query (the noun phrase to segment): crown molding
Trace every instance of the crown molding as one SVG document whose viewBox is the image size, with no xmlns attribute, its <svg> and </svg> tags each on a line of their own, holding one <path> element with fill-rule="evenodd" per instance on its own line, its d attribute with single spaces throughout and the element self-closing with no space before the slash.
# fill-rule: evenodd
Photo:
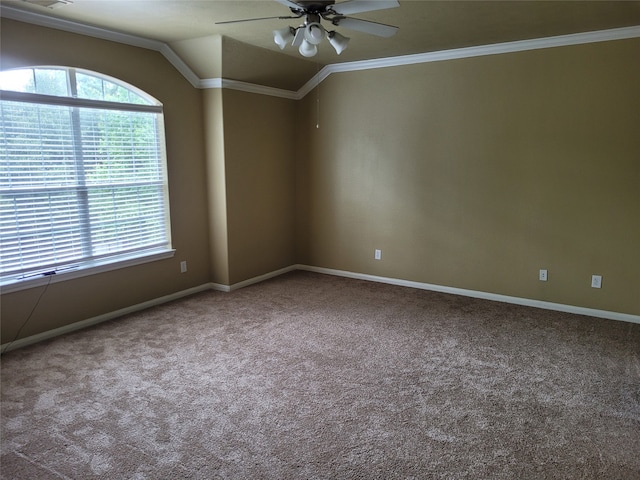
<svg viewBox="0 0 640 480">
<path fill-rule="evenodd" d="M 65 31 L 142 48 L 157 51 L 165 57 L 194 87 L 198 88 L 200 81 L 198 77 L 188 66 L 171 48 L 168 44 L 158 41 L 101 28 L 78 23 L 37 13 L 0 5 L 0 16 L 6 18 L 36 25 Z"/>
<path fill-rule="evenodd" d="M 297 92 L 299 100 L 304 97 L 331 74 L 336 73 L 391 67 L 475 57 L 518 52 L 541 49 L 568 46 L 599 42 L 636 38 L 640 37 L 640 26 L 633 26 L 614 29 L 557 36 L 487 45 L 461 48 L 417 54 L 327 65 L 312 78 Z"/>
<path fill-rule="evenodd" d="M 287 90 L 245 82 L 235 80 L 220 78 L 209 78 L 199 80 L 197 87 L 203 89 L 222 89 L 220 88 L 235 90 L 264 95 L 296 100 L 298 99 L 298 92 Z"/>
<path fill-rule="evenodd" d="M 45 27 L 52 28 L 93 37 L 153 50 L 160 51 L 164 44 L 158 41 L 105 29 L 98 27 L 87 25 L 42 14 L 23 10 L 3 5 L 0 5 L 0 15 L 3 17 Z"/>
<path fill-rule="evenodd" d="M 163 43 L 159 51 L 189 82 L 193 87 L 200 88 L 199 86 L 202 81 L 181 58 L 168 44 Z"/>
<path fill-rule="evenodd" d="M 221 81 L 221 88 L 237 90 L 252 93 L 266 95 L 295 100 L 299 99 L 298 92 L 287 90 L 266 86 L 222 78 Z"/>
<path fill-rule="evenodd" d="M 200 79 L 198 83 L 197 88 L 204 89 L 211 89 L 222 88 L 222 83 L 223 79 L 221 78 L 210 78 L 206 79 Z"/>
<path fill-rule="evenodd" d="M 0 5 L 0 16 L 37 25 L 66 31 L 152 50 L 160 52 L 195 88 L 205 89 L 214 88 L 225 88 L 247 92 L 296 100 L 302 99 L 330 75 L 336 73 L 392 67 L 501 54 L 608 41 L 621 40 L 640 37 L 640 26 L 635 26 L 526 40 L 478 46 L 408 55 L 326 65 L 297 91 L 287 90 L 229 79 L 217 78 L 200 79 L 182 59 L 166 43 L 52 17 L 45 15 Z"/>
<path fill-rule="evenodd" d="M 460 59 L 491 55 L 511 53 L 533 50 L 635 38 L 640 38 L 640 25 L 615 29 L 564 35 L 551 37 L 478 46 L 401 56 L 326 65 L 297 91 L 280 90 L 242 82 L 238 82 L 222 79 L 210 79 L 201 81 L 201 88 L 233 88 L 238 90 L 299 100 L 303 98 L 327 78 L 330 74 L 374 69 Z"/>
</svg>

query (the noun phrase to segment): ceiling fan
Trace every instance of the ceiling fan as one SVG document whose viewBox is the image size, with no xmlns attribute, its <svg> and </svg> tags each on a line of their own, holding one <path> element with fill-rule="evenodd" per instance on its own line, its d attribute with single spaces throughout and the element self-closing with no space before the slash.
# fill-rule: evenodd
<svg viewBox="0 0 640 480">
<path fill-rule="evenodd" d="M 273 31 L 275 43 L 283 50 L 290 41 L 292 46 L 298 47 L 300 54 L 306 57 L 312 57 L 317 54 L 317 46 L 325 36 L 338 54 L 345 50 L 350 39 L 333 30 L 327 30 L 321 25 L 321 20 L 325 20 L 333 25 L 387 38 L 392 36 L 397 32 L 398 27 L 380 23 L 347 17 L 346 15 L 384 9 L 399 7 L 399 2 L 395 0 L 349 0 L 337 3 L 333 0 L 275 0 L 291 9 L 292 16 L 265 17 L 219 22 L 215 24 L 225 24 L 272 19 L 293 19 L 304 18 L 304 23 L 296 28 L 290 26 L 286 28 Z"/>
</svg>

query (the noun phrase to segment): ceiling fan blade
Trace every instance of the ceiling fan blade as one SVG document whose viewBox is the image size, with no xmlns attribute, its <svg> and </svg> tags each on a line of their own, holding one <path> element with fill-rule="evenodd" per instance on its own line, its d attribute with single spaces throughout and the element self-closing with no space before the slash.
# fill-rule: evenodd
<svg viewBox="0 0 640 480">
<path fill-rule="evenodd" d="M 333 24 L 342 27 L 378 36 L 388 38 L 394 35 L 400 28 L 394 26 L 368 21 L 353 18 L 339 17 L 332 20 Z"/>
<path fill-rule="evenodd" d="M 275 16 L 273 17 L 264 17 L 247 19 L 235 20 L 218 22 L 214 23 L 217 25 L 247 22 L 264 20 L 277 19 L 293 19 L 300 18 L 300 16 Z"/>
<path fill-rule="evenodd" d="M 337 3 L 330 7 L 332 11 L 340 15 L 347 15 L 377 10 L 387 9 L 399 7 L 399 2 L 396 0 L 348 0 L 348 1 Z"/>
</svg>

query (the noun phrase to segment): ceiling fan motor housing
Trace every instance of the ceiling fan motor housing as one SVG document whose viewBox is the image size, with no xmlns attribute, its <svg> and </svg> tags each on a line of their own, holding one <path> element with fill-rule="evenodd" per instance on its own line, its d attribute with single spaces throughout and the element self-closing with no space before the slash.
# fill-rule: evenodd
<svg viewBox="0 0 640 480">
<path fill-rule="evenodd" d="M 274 41 L 281 50 L 290 42 L 292 46 L 299 48 L 300 54 L 306 57 L 311 57 L 317 54 L 317 47 L 326 37 L 339 55 L 346 48 L 349 41 L 349 37 L 344 37 L 334 30 L 327 31 L 320 22 L 324 19 L 334 25 L 383 37 L 389 37 L 395 34 L 398 28 L 393 26 L 346 16 L 350 14 L 399 7 L 399 0 L 347 0 L 337 3 L 333 0 L 275 0 L 289 8 L 293 16 L 264 17 L 251 19 L 217 22 L 217 24 L 233 23 L 257 20 L 266 20 L 274 18 L 283 19 L 300 19 L 304 17 L 304 24 L 296 28 L 290 27 L 273 31 Z"/>
<path fill-rule="evenodd" d="M 299 0 L 295 2 L 295 3 L 301 6 L 304 12 L 311 13 L 319 13 L 326 12 L 330 6 L 335 4 L 335 0 L 324 0 L 320 1 L 316 0 Z M 291 8 L 292 12 L 294 9 L 292 6 Z"/>
</svg>

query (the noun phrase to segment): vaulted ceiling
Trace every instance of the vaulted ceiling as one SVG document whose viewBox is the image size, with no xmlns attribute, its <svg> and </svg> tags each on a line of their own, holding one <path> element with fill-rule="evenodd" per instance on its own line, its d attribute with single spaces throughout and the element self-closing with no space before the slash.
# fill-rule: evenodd
<svg viewBox="0 0 640 480">
<path fill-rule="evenodd" d="M 338 32 L 351 38 L 348 48 L 340 56 L 324 41 L 317 55 L 309 59 L 301 57 L 297 50 L 289 46 L 282 52 L 273 41 L 272 30 L 288 26 L 298 26 L 299 20 L 268 20 L 220 25 L 215 22 L 240 19 L 289 15 L 287 7 L 273 0 L 74 0 L 70 4 L 51 9 L 21 0 L 1 0 L 2 5 L 17 11 L 68 21 L 167 43 L 201 79 L 221 75 L 215 70 L 212 55 L 214 45 L 221 45 L 226 56 L 224 77 L 293 89 L 324 65 L 514 41 L 640 25 L 640 1 L 440 1 L 400 0 L 400 8 L 351 15 L 357 18 L 395 25 L 400 29 L 395 36 L 387 39 L 337 27 Z M 264 79 L 257 78 L 265 68 Z"/>
</svg>

